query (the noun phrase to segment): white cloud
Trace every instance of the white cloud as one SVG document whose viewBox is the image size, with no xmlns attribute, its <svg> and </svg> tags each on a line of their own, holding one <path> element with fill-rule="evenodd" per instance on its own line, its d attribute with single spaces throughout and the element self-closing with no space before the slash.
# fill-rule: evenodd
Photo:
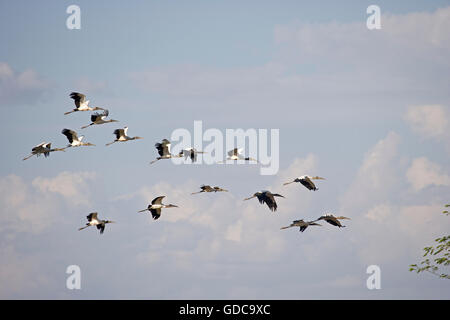
<svg viewBox="0 0 450 320">
<path fill-rule="evenodd" d="M 445 28 L 449 26 L 450 16 L 450 7 L 440 9 L 430 13 L 424 12 L 395 15 L 384 12 L 381 21 L 383 27 L 375 32 L 366 29 L 365 20 L 354 23 L 341 23 L 333 22 L 320 24 L 306 23 L 296 23 L 276 26 L 274 33 L 275 41 L 280 44 L 287 44 L 297 55 L 292 57 L 298 61 L 308 57 L 329 57 L 333 62 L 340 59 L 351 60 L 357 64 L 369 63 L 365 66 L 379 68 L 381 61 L 393 66 L 402 60 L 419 57 L 425 53 L 431 54 L 442 59 L 439 63 L 449 64 L 443 59 L 450 50 L 450 37 Z M 388 55 L 402 52 L 406 54 L 391 61 L 385 59 Z M 385 50 L 388 46 L 389 50 Z"/>
<path fill-rule="evenodd" d="M 64 280 L 54 269 L 61 267 L 62 255 L 66 254 L 68 244 L 73 240 L 73 235 L 68 238 L 61 238 L 60 228 L 67 228 L 67 221 L 71 224 L 71 219 L 67 214 L 71 209 L 88 203 L 88 196 L 80 192 L 85 190 L 88 195 L 91 189 L 86 184 L 90 176 L 87 172 L 64 172 L 52 178 L 37 177 L 30 182 L 19 176 L 12 174 L 0 178 L 0 202 L 2 206 L 0 212 L 0 296 L 7 299 L 37 297 L 43 298 L 52 296 L 57 298 L 57 293 Z M 59 239 L 49 244 L 49 239 Z M 68 228 L 76 231 L 75 225 Z M 78 200 L 72 200 L 74 196 L 79 196 Z M 80 187 L 84 187 L 82 191 L 77 191 Z M 61 273 L 64 274 L 64 269 L 60 269 Z M 57 281 L 61 281 L 58 286 Z"/>
<path fill-rule="evenodd" d="M 30 231 L 35 233 L 39 233 L 51 224 L 56 213 L 54 204 L 49 201 L 51 198 L 36 192 L 34 189 L 21 178 L 15 175 L 10 175 L 0 179 L 0 196 L 2 205 L 2 209 L 0 215 L 0 229 L 4 230 L 25 231 Z"/>
<path fill-rule="evenodd" d="M 0 243 L 0 297 L 4 299 L 12 299 L 15 297 L 23 297 L 23 292 L 33 292 L 39 296 L 39 290 L 48 287 L 49 279 L 43 275 L 36 272 L 36 266 L 39 262 L 39 259 L 33 255 L 26 255 L 18 253 L 13 246 Z"/>
<path fill-rule="evenodd" d="M 65 171 L 52 178 L 48 178 L 38 177 L 33 180 L 32 185 L 43 193 L 50 192 L 56 193 L 61 195 L 70 203 L 76 205 L 90 205 L 90 195 L 88 192 L 88 181 L 94 180 L 96 175 L 95 172 L 76 172 L 74 173 Z"/>
<path fill-rule="evenodd" d="M 401 15 L 395 15 L 383 12 L 382 17 L 382 29 L 375 31 L 367 30 L 364 19 L 356 23 L 294 23 L 276 26 L 274 33 L 275 39 L 279 46 L 279 55 L 284 62 L 302 66 L 306 63 L 316 71 L 310 76 L 296 76 L 299 89 L 308 88 L 310 92 L 349 94 L 348 99 L 354 99 L 363 94 L 374 93 L 378 96 L 381 92 L 389 96 L 397 92 L 402 92 L 417 96 L 421 96 L 418 90 L 434 96 L 442 95 L 450 85 L 448 75 L 450 65 L 448 57 L 450 50 L 450 36 L 444 27 L 448 27 L 450 19 L 450 6 L 431 13 L 413 13 Z M 378 111 L 380 107 L 378 98 L 366 100 L 365 106 L 375 102 Z M 306 78 L 310 81 L 300 81 Z"/>
<path fill-rule="evenodd" d="M 363 283 L 364 279 L 360 279 L 362 278 L 361 276 L 351 275 L 345 275 L 345 276 L 337 278 L 330 283 L 330 285 L 335 287 L 342 288 L 354 288 L 359 286 Z"/>
<path fill-rule="evenodd" d="M 269 188 L 272 192 L 282 194 L 286 199 L 280 198 L 279 202 L 283 207 L 283 211 L 288 213 L 305 214 L 307 213 L 310 205 L 313 194 L 304 188 L 304 186 L 298 183 L 295 183 L 284 186 L 283 183 L 292 181 L 296 178 L 305 175 L 316 176 L 320 176 L 320 172 L 317 172 L 318 168 L 318 159 L 316 155 L 312 154 L 308 154 L 305 158 L 297 158 L 292 161 L 288 168 L 280 170 L 273 185 Z M 299 209 L 298 202 L 298 194 L 303 190 L 302 199 L 302 205 Z M 320 182 L 316 182 L 316 187 L 320 188 L 320 183 L 326 183 L 326 180 L 317 180 Z"/>
<path fill-rule="evenodd" d="M 353 226 L 358 234 L 357 237 L 360 241 L 358 251 L 360 258 L 366 263 L 372 263 L 380 265 L 387 263 L 397 263 L 406 259 L 410 259 L 410 264 L 420 258 L 421 249 L 428 244 L 431 244 L 436 237 L 445 233 L 450 225 L 450 221 L 442 217 L 441 213 L 443 205 L 439 204 L 432 204 L 416 205 L 384 203 L 375 206 L 367 210 L 362 219 L 356 221 Z M 409 263 L 405 262 L 405 269 Z"/>
<path fill-rule="evenodd" d="M 238 221 L 236 224 L 228 226 L 225 237 L 228 240 L 239 242 L 241 241 L 242 227 L 242 221 Z"/>
<path fill-rule="evenodd" d="M 131 81 L 142 91 L 161 94 L 163 98 L 161 109 L 171 106 L 181 113 L 194 109 L 205 109 L 204 116 L 213 108 L 215 122 L 219 111 L 221 121 L 235 119 L 238 112 L 242 118 L 255 117 L 256 111 L 276 108 L 276 112 L 266 113 L 258 112 L 258 122 L 281 123 L 297 121 L 307 115 L 310 123 L 320 118 L 320 123 L 341 121 L 354 123 L 373 121 L 375 117 L 389 117 L 401 104 L 396 99 L 433 97 L 446 99 L 445 93 L 450 85 L 448 74 L 450 70 L 448 55 L 450 50 L 448 33 L 444 31 L 450 11 L 449 7 L 430 13 L 395 15 L 383 13 L 381 30 L 373 31 L 368 30 L 363 19 L 357 23 L 295 23 L 279 25 L 274 28 L 274 39 L 275 53 L 272 60 L 262 65 L 252 67 L 220 68 L 198 65 L 175 65 L 139 70 L 130 74 Z M 355 112 L 355 109 L 366 109 L 372 112 Z M 381 104 L 379 98 L 382 94 L 385 98 Z"/>
<path fill-rule="evenodd" d="M 368 205 L 372 205 L 381 201 L 385 201 L 392 192 L 397 189 L 400 182 L 398 151 L 398 146 L 400 142 L 400 136 L 394 132 L 390 132 L 385 138 L 380 141 L 366 153 L 364 160 L 356 175 L 354 180 L 342 199 L 342 208 L 343 212 L 349 212 L 356 213 L 362 210 L 366 210 Z"/>
<path fill-rule="evenodd" d="M 34 70 L 30 69 L 24 71 L 20 73 L 16 72 L 5 62 L 0 62 L 0 105 L 5 107 L 13 105 L 26 104 L 33 104 L 40 100 L 42 96 L 48 88 L 49 86 L 48 82 L 39 75 Z"/>
<path fill-rule="evenodd" d="M 417 192 L 431 185 L 440 186 L 450 186 L 450 175 L 444 171 L 442 167 L 437 164 L 432 162 L 425 157 L 421 157 L 413 160 L 411 165 L 408 169 L 406 175 L 407 179 L 412 186 L 413 190 Z"/>
<path fill-rule="evenodd" d="M 449 134 L 450 129 L 450 125 L 448 111 L 444 106 L 438 105 L 425 105 L 423 106 L 418 106 L 410 107 L 407 112 L 405 118 L 414 131 L 425 137 L 435 138 L 442 137 Z"/>
<path fill-rule="evenodd" d="M 374 207 L 369 210 L 365 216 L 365 217 L 369 219 L 380 223 L 387 220 L 390 217 L 391 213 L 391 208 L 392 207 L 387 204 L 382 204 Z"/>
<path fill-rule="evenodd" d="M 450 224 L 448 220 L 437 222 L 442 217 L 438 214 L 442 211 L 443 202 L 438 205 L 440 197 L 436 194 L 433 200 L 408 193 L 403 186 L 409 181 L 417 192 L 429 184 L 448 183 L 448 177 L 442 174 L 440 167 L 425 158 L 415 159 L 408 171 L 398 152 L 400 139 L 398 134 L 391 132 L 368 151 L 360 168 L 354 180 L 342 199 L 340 211 L 351 215 L 352 239 L 355 243 L 355 248 L 362 262 L 366 264 L 376 264 L 380 265 L 404 263 L 406 268 L 409 264 L 414 263 L 420 255 L 421 249 L 438 235 L 446 230 Z"/>
<path fill-rule="evenodd" d="M 0 64 L 0 80 L 8 79 L 8 78 L 12 77 L 14 73 L 11 67 L 7 64 L 3 62 L 1 63 Z"/>
<path fill-rule="evenodd" d="M 85 205 L 89 204 L 89 189 L 86 182 L 92 175 L 84 172 L 78 173 L 64 172 L 53 178 L 36 177 L 30 184 L 17 175 L 10 175 L 0 178 L 0 201 L 2 204 L 2 209 L 0 213 L 0 230 L 8 231 L 6 234 L 13 236 L 18 232 L 28 231 L 34 233 L 40 233 L 47 228 L 53 225 L 58 217 L 58 210 L 61 206 L 60 199 L 56 195 L 61 195 L 63 200 L 70 205 Z"/>
<path fill-rule="evenodd" d="M 146 91 L 163 93 L 175 96 L 185 96 L 198 97 L 200 96 L 217 98 L 219 96 L 226 98 L 228 96 L 243 96 L 253 93 L 260 92 L 264 87 L 266 92 L 273 87 L 278 86 L 277 79 L 283 71 L 283 67 L 278 64 L 270 63 L 259 67 L 235 69 L 212 69 L 196 65 L 179 65 L 175 67 L 160 68 L 132 73 L 130 76 L 137 86 Z"/>
<path fill-rule="evenodd" d="M 286 170 L 281 170 L 277 180 L 269 190 L 285 195 L 286 199 L 281 198 L 277 199 L 279 207 L 278 212 L 270 212 L 266 205 L 261 205 L 257 200 L 244 202 L 242 197 L 237 197 L 231 192 L 191 195 L 190 192 L 195 192 L 200 184 L 189 181 L 179 185 L 174 185 L 164 182 L 158 183 L 151 187 L 143 187 L 133 195 L 118 198 L 129 199 L 135 197 L 142 199 L 140 207 L 136 210 L 145 208 L 156 196 L 167 195 L 163 202 L 179 205 L 179 208 L 163 209 L 161 217 L 156 221 L 148 217 L 148 224 L 161 224 L 159 231 L 146 251 L 140 253 L 137 262 L 151 267 L 162 261 L 173 260 L 173 265 L 182 268 L 189 268 L 199 261 L 206 263 L 232 263 L 237 262 L 241 263 L 274 262 L 285 253 L 287 233 L 280 232 L 280 227 L 292 219 L 292 214 L 297 215 L 297 210 L 299 186 L 294 185 L 289 188 L 283 189 L 281 181 L 285 182 L 294 178 L 301 174 L 309 173 L 314 174 L 317 160 L 315 155 L 311 154 L 302 159 L 297 157 Z M 316 259 L 317 251 L 306 243 L 301 248 L 311 249 L 304 254 L 305 259 Z M 198 234 L 199 240 L 190 245 L 188 249 L 184 249 L 181 243 L 185 243 L 185 239 Z M 302 201 L 306 204 L 309 195 L 306 191 Z M 165 247 L 164 253 L 161 253 L 161 247 Z"/>
<path fill-rule="evenodd" d="M 397 15 L 387 14 L 383 15 L 383 29 L 388 35 L 394 39 L 401 41 L 401 44 L 410 47 L 429 47 L 432 49 L 436 49 L 443 50 L 442 54 L 450 50 L 450 37 L 447 31 L 450 26 L 450 7 L 440 8 L 433 12 L 426 12 L 412 13 L 401 15 Z"/>
</svg>

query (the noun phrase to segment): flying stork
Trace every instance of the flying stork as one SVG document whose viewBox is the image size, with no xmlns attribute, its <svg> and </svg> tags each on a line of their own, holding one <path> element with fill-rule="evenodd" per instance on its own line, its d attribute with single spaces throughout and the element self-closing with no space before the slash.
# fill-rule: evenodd
<svg viewBox="0 0 450 320">
<path fill-rule="evenodd" d="M 77 92 L 74 92 L 70 93 L 70 99 L 71 97 L 74 101 L 76 108 L 63 114 L 67 115 L 74 112 L 81 111 L 89 111 L 104 110 L 103 108 L 97 107 L 88 107 L 89 101 L 90 100 L 86 100 L 86 96 L 83 94 Z"/>
<path fill-rule="evenodd" d="M 154 220 L 157 220 L 161 215 L 161 209 L 163 208 L 167 208 L 178 207 L 178 206 L 171 204 L 167 204 L 169 205 L 162 204 L 162 199 L 166 196 L 159 196 L 152 201 L 150 205 L 148 205 L 147 209 L 141 210 L 137 212 L 141 213 L 140 212 L 150 211 Z"/>
<path fill-rule="evenodd" d="M 97 125 L 114 122 L 119 122 L 116 120 L 111 120 L 113 119 L 107 120 L 105 119 L 109 116 L 109 111 L 105 109 L 103 112 L 104 113 L 95 113 L 92 115 L 91 116 L 91 124 L 81 127 L 81 129 L 83 129 L 93 125 Z"/>
<path fill-rule="evenodd" d="M 202 151 L 198 151 L 194 148 L 188 148 L 181 150 L 177 157 L 183 157 L 184 155 L 185 160 L 189 158 L 190 158 L 192 163 L 196 162 L 197 161 L 197 157 L 198 156 L 196 155 L 206 153 Z"/>
<path fill-rule="evenodd" d="M 313 221 L 305 221 L 302 219 L 298 220 L 296 220 L 292 222 L 289 226 L 283 227 L 280 229 L 286 229 L 292 227 L 300 227 L 299 231 L 302 232 L 304 232 L 308 226 L 321 226 L 320 224 L 316 223 Z"/>
<path fill-rule="evenodd" d="M 116 142 L 122 142 L 140 139 L 144 139 L 143 138 L 138 136 L 132 137 L 130 137 L 127 135 L 128 127 L 124 127 L 123 129 L 116 129 L 113 133 L 116 137 L 116 139 L 115 140 L 111 142 L 106 144 L 106 146 L 108 146 Z"/>
<path fill-rule="evenodd" d="M 258 160 L 255 159 L 250 157 L 244 157 L 242 153 L 243 153 L 243 148 L 235 148 L 232 150 L 228 151 L 228 158 L 227 156 L 226 160 L 231 160 L 236 161 L 240 160 L 249 161 L 254 161 L 259 164 Z M 221 163 L 223 163 L 223 161 L 218 162 Z"/>
<path fill-rule="evenodd" d="M 80 136 L 78 137 L 77 133 L 75 131 L 68 129 L 63 129 L 61 133 L 66 136 L 69 142 L 69 145 L 66 147 L 70 147 L 89 146 L 96 146 L 93 144 L 88 142 L 84 142 L 81 140 L 85 137 L 84 136 Z"/>
<path fill-rule="evenodd" d="M 84 229 L 90 226 L 96 226 L 96 228 L 100 230 L 100 234 L 103 234 L 105 227 L 106 224 L 111 223 L 115 223 L 114 221 L 106 220 L 102 220 L 98 219 L 97 212 L 92 212 L 94 213 L 90 213 L 87 217 L 88 223 L 85 224 L 87 225 L 78 229 L 79 231 Z"/>
<path fill-rule="evenodd" d="M 174 157 L 178 157 L 180 156 L 175 156 L 170 153 L 170 148 L 171 144 L 169 140 L 165 139 L 163 139 L 161 143 L 157 143 L 156 142 L 155 147 L 158 151 L 158 153 L 160 156 L 158 157 L 149 164 L 152 164 L 159 160 L 164 159 L 169 159 Z"/>
<path fill-rule="evenodd" d="M 343 219 L 351 220 L 350 218 L 342 216 L 336 217 L 331 214 L 327 214 L 318 218 L 316 221 L 323 220 L 334 226 L 336 226 L 340 228 L 345 226 L 341 224 L 339 220 L 345 220 Z"/>
<path fill-rule="evenodd" d="M 304 175 L 304 176 L 299 177 L 294 180 L 293 181 L 284 183 L 283 185 L 287 185 L 295 182 L 299 182 L 308 189 L 314 191 L 319 190 L 315 185 L 312 180 L 317 180 L 319 179 L 324 180 L 326 179 L 318 176 L 311 177 L 311 176 Z"/>
<path fill-rule="evenodd" d="M 262 204 L 266 203 L 270 210 L 272 211 L 276 211 L 277 209 L 277 204 L 274 197 L 285 197 L 279 194 L 274 194 L 269 191 L 265 190 L 263 190 L 263 191 L 255 193 L 254 195 L 248 198 L 244 199 L 244 201 L 249 200 L 255 197 L 257 197 L 257 198 L 261 204 Z"/>
<path fill-rule="evenodd" d="M 30 155 L 22 159 L 25 160 L 26 160 L 30 158 L 35 155 L 38 157 L 39 156 L 43 153 L 45 157 L 47 157 L 50 155 L 50 152 L 59 151 L 65 151 L 65 148 L 56 148 L 52 149 L 51 147 L 51 143 L 43 142 L 42 143 L 32 148 L 32 151 Z"/>
<path fill-rule="evenodd" d="M 213 187 L 212 187 L 208 185 L 203 185 L 199 188 L 201 188 L 201 191 L 192 193 L 192 195 L 201 193 L 206 192 L 228 192 L 228 190 L 223 189 L 217 186 Z"/>
</svg>

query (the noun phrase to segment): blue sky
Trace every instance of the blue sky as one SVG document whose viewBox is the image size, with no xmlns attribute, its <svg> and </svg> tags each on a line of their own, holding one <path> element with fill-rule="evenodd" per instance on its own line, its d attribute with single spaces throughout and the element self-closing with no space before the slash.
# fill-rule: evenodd
<svg viewBox="0 0 450 320">
<path fill-rule="evenodd" d="M 450 1 L 369 1 L 319 2 L 220 1 L 162 2 L 80 1 L 15 2 L 0 1 L 0 11 L 0 107 L 2 111 L 0 134 L 9 138 L 0 169 L 0 296 L 6 298 L 148 298 L 329 299 L 352 298 L 371 299 L 450 298 L 448 285 L 431 275 L 408 273 L 408 265 L 420 261 L 422 248 L 449 229 L 449 219 L 441 214 L 450 190 L 450 139 L 449 50 Z M 154 143 L 170 136 L 177 127 L 193 130 L 194 120 L 202 120 L 204 129 L 280 129 L 280 170 L 276 176 L 260 176 L 258 165 L 175 165 L 168 160 L 148 165 L 156 156 Z M 65 127 L 81 132 L 97 146 L 21 161 L 36 144 L 47 140 L 60 147 L 68 142 L 60 132 Z M 80 130 L 81 126 L 89 123 L 89 112 L 62 115 L 73 107 L 68 94 L 74 90 L 85 93 L 93 106 L 106 107 L 119 122 Z M 298 218 L 313 219 L 327 212 L 352 217 L 343 230 L 327 226 L 301 234 L 293 229 L 278 230 Z M 157 222 L 137 212 L 158 195 L 166 195 L 167 202 L 180 205 L 180 209 L 168 209 Z M 256 202 L 241 200 L 266 187 L 287 197 L 278 201 L 279 210 L 273 214 Z M 77 231 L 91 211 L 98 211 L 101 217 L 118 221 L 101 236 L 94 230 Z M 283 182 L 305 174 L 324 176 L 316 193 L 296 185 L 282 186 Z M 82 267 L 82 290 L 72 291 L 65 289 L 66 267 L 72 263 Z M 368 290 L 365 285 L 367 265 L 378 264 L 382 271 L 382 290 Z M 107 147 L 103 145 L 113 140 L 113 129 L 129 125 L 129 134 L 141 136 L 145 139 Z M 376 3 L 381 9 L 381 30 L 366 29 L 366 7 Z M 67 7 L 73 3 L 81 7 L 81 30 L 66 29 Z M 231 191 L 227 194 L 190 195 L 202 184 L 219 185 Z"/>
</svg>

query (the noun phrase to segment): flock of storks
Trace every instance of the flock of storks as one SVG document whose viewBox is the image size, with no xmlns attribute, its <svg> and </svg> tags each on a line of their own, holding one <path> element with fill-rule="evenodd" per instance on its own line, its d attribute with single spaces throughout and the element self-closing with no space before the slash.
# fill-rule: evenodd
<svg viewBox="0 0 450 320">
<path fill-rule="evenodd" d="M 90 118 L 91 123 L 82 127 L 84 129 L 90 126 L 103 124 L 107 123 L 118 122 L 117 120 L 107 119 L 109 115 L 109 111 L 103 108 L 97 107 L 90 107 L 85 95 L 77 92 L 72 92 L 70 96 L 74 101 L 75 105 L 74 109 L 63 114 L 67 115 L 74 112 L 102 110 L 102 113 L 93 113 Z M 43 142 L 32 148 L 31 154 L 22 160 L 26 160 L 35 155 L 38 157 L 42 154 L 47 158 L 51 152 L 60 151 L 64 151 L 68 148 L 72 147 L 87 146 L 94 146 L 94 144 L 82 141 L 84 136 L 80 136 L 73 130 L 64 128 L 61 133 L 67 137 L 69 144 L 63 148 L 52 148 L 50 142 Z M 164 138 L 161 143 L 155 143 L 159 156 L 149 164 L 152 164 L 158 160 L 182 157 L 189 159 L 194 163 L 197 159 L 197 154 L 204 153 L 203 151 L 198 151 L 194 148 L 187 148 L 180 151 L 179 154 L 171 154 L 170 149 L 171 142 Z M 339 221 L 345 219 L 351 219 L 343 216 L 336 217 L 331 214 L 326 214 L 313 221 L 295 220 L 290 225 L 280 228 L 285 229 L 292 227 L 299 227 L 299 231 L 304 232 L 308 226 L 321 226 L 316 222 L 322 220 L 334 226 L 341 227 L 345 227 Z M 250 197 L 243 200 L 245 201 L 256 197 L 261 204 L 266 204 L 272 212 L 277 211 L 277 204 L 274 197 L 284 197 L 282 195 L 265 190 L 255 193 Z M 149 211 L 155 221 L 161 216 L 161 209 L 168 208 L 179 207 L 172 204 L 163 204 L 162 201 L 165 196 L 158 196 L 149 204 L 147 208 L 137 212 L 144 212 Z M 78 230 L 82 230 L 90 226 L 94 226 L 103 234 L 106 224 L 110 223 L 114 223 L 114 221 L 98 219 L 98 212 L 92 212 L 87 217 L 88 221 L 85 226 Z M 287 185 L 295 182 L 300 183 L 308 189 L 314 191 L 318 190 L 312 180 L 324 180 L 324 178 L 317 176 L 309 176 L 305 175 L 283 184 Z M 108 146 L 114 143 L 142 139 L 142 137 L 131 137 L 127 135 L 128 127 L 114 130 L 115 140 L 105 145 Z M 255 159 L 242 155 L 243 149 L 239 148 L 235 148 L 228 152 L 227 160 L 239 161 L 237 160 L 259 162 Z M 192 193 L 192 195 L 207 192 L 225 192 L 229 191 L 216 186 L 202 185 L 200 191 Z"/>
</svg>

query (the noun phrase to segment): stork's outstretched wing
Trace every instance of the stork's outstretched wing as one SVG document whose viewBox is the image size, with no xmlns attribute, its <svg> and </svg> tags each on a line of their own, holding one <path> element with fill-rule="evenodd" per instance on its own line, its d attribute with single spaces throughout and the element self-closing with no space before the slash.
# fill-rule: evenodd
<svg viewBox="0 0 450 320">
<path fill-rule="evenodd" d="M 166 196 L 160 196 L 156 198 L 150 203 L 155 204 L 160 204 L 162 203 L 162 199 Z"/>
<path fill-rule="evenodd" d="M 233 156 L 237 156 L 241 154 L 242 154 L 243 150 L 242 148 L 233 148 L 235 149 L 231 150 L 227 153 L 228 155 L 228 156 L 232 157 Z"/>
<path fill-rule="evenodd" d="M 85 95 L 77 92 L 72 92 L 70 95 L 70 99 L 71 97 L 74 101 L 76 107 L 79 108 L 81 104 L 83 104 L 84 103 L 86 98 Z"/>
<path fill-rule="evenodd" d="M 151 215 L 152 213 L 152 217 L 155 221 L 156 220 L 161 216 L 161 209 L 159 208 L 157 209 L 150 209 Z"/>
<path fill-rule="evenodd" d="M 74 140 L 78 140 L 78 137 L 76 132 L 72 130 L 67 129 L 63 129 L 62 132 L 62 134 L 66 136 L 69 142 L 70 143 L 72 144 Z"/>
<path fill-rule="evenodd" d="M 87 220 L 90 221 L 95 220 L 93 219 L 97 219 L 97 217 L 98 213 L 96 212 L 92 212 L 94 213 L 90 213 L 87 217 Z"/>
<path fill-rule="evenodd" d="M 125 136 L 125 133 L 124 129 L 116 129 L 113 133 L 116 137 L 116 139 L 118 139 L 122 136 Z"/>
</svg>

